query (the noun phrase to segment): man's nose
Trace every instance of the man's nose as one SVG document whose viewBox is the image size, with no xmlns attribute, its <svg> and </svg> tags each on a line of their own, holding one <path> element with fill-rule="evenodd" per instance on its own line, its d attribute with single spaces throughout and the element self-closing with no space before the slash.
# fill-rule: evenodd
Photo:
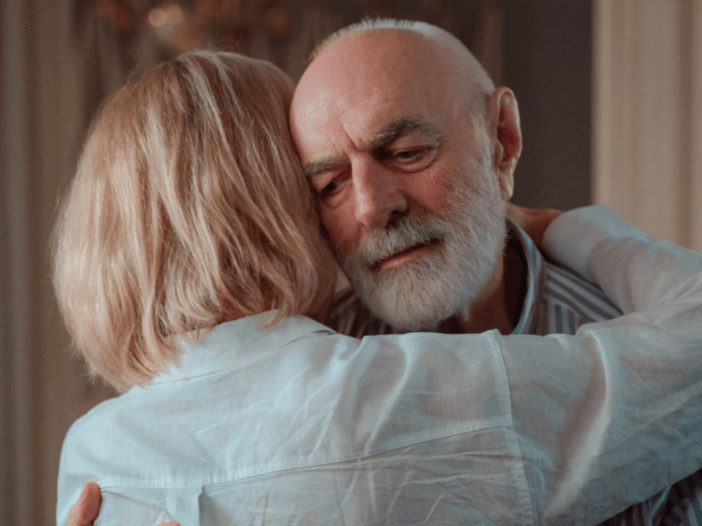
<svg viewBox="0 0 702 526">
<path fill-rule="evenodd" d="M 374 160 L 365 160 L 352 168 L 353 187 L 355 203 L 355 219 L 361 224 L 369 229 L 379 228 L 385 226 L 393 215 L 402 214 L 407 210 L 407 202 L 404 194 L 398 184 L 397 175 Z"/>
</svg>

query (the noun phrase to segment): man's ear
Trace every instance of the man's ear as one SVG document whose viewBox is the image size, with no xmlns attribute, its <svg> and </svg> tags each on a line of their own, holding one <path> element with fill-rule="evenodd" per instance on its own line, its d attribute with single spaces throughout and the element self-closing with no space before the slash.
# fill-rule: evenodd
<svg viewBox="0 0 702 526">
<path fill-rule="evenodd" d="M 522 137 L 518 105 L 514 93 L 506 87 L 499 87 L 489 98 L 487 104 L 487 126 L 493 148 L 493 168 L 498 177 L 503 196 L 507 200 L 512 197 L 514 186 L 514 174 L 522 149 Z"/>
</svg>

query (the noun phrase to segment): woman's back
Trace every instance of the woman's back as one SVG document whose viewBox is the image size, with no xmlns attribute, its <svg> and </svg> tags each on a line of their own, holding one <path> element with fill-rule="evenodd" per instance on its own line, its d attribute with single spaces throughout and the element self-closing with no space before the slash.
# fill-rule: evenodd
<svg viewBox="0 0 702 526">
<path fill-rule="evenodd" d="M 522 471 L 504 393 L 505 380 L 493 334 L 477 335 L 458 346 L 454 336 L 422 334 L 356 339 L 345 337 L 310 319 L 298 315 L 272 329 L 264 329 L 267 314 L 220 324 L 197 345 L 187 345 L 182 366 L 97 407 L 73 425 L 64 445 L 59 483 L 58 524 L 62 526 L 84 483 L 96 476 L 103 495 L 100 524 L 152 525 L 172 519 L 184 524 L 413 524 L 429 518 L 432 524 L 479 523 L 483 520 L 520 522 L 530 514 L 530 503 L 517 489 L 527 483 L 512 476 Z"/>
</svg>

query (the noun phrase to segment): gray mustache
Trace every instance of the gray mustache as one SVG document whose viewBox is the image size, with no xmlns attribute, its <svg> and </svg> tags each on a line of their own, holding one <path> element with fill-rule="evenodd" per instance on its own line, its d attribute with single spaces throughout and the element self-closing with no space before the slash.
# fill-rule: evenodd
<svg viewBox="0 0 702 526">
<path fill-rule="evenodd" d="M 407 250 L 415 246 L 435 242 L 444 238 L 447 232 L 440 220 L 419 220 L 411 218 L 404 218 L 391 226 L 369 232 L 361 241 L 356 254 L 356 258 L 368 266 L 373 266 L 397 253 Z"/>
</svg>

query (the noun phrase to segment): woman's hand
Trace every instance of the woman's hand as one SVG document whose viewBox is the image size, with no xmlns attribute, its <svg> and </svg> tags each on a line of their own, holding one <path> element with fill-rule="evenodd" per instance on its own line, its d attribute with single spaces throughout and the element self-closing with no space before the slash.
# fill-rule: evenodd
<svg viewBox="0 0 702 526">
<path fill-rule="evenodd" d="M 93 526 L 94 522 L 97 518 L 99 513 L 102 499 L 99 485 L 94 482 L 87 482 L 84 486 L 78 501 L 71 509 L 68 520 L 67 526 Z M 158 526 L 181 526 L 176 522 L 167 522 Z"/>
<path fill-rule="evenodd" d="M 538 248 L 542 248 L 543 238 L 545 231 L 552 221 L 564 212 L 553 209 L 534 209 L 521 207 L 508 202 L 507 205 L 507 215 L 530 236 Z"/>
<path fill-rule="evenodd" d="M 80 496 L 77 502 L 70 510 L 67 526 L 92 526 L 99 513 L 102 498 L 100 488 L 98 484 L 94 482 L 87 482 L 84 486 Z"/>
</svg>

